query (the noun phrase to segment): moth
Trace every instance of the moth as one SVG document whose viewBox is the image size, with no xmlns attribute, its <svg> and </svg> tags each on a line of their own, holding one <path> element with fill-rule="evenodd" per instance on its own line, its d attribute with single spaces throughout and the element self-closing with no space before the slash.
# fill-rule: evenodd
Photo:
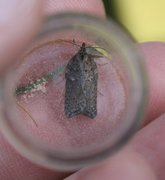
<svg viewBox="0 0 165 180">
<path fill-rule="evenodd" d="M 17 95 L 25 94 L 32 91 L 33 89 L 37 89 L 38 85 L 42 85 L 42 84 L 51 80 L 57 77 L 64 72 L 66 81 L 65 86 L 65 95 L 64 100 L 65 98 L 64 107 L 64 112 L 67 118 L 70 118 L 75 116 L 79 114 L 82 114 L 89 117 L 90 118 L 95 118 L 97 114 L 97 91 L 98 75 L 98 71 L 97 66 L 95 60 L 95 58 L 99 58 L 105 56 L 106 54 L 103 48 L 99 47 L 88 46 L 87 47 L 85 43 L 82 43 L 78 52 L 70 59 L 68 63 L 55 68 L 55 69 L 42 77 L 31 82 L 24 86 L 16 87 L 14 95 L 19 96 Z M 104 51 L 99 50 L 100 48 Z M 74 42 L 72 43 L 76 45 Z"/>
<path fill-rule="evenodd" d="M 96 63 L 94 60 L 94 55 L 90 54 L 88 48 L 85 43 L 82 43 L 82 45 L 77 53 L 71 58 L 66 67 L 65 72 L 65 77 L 66 81 L 65 88 L 65 101 L 64 108 L 65 114 L 67 118 L 71 118 L 79 114 L 82 114 L 89 117 L 90 118 L 95 118 L 97 114 L 97 91 L 98 75 L 98 71 Z"/>
</svg>

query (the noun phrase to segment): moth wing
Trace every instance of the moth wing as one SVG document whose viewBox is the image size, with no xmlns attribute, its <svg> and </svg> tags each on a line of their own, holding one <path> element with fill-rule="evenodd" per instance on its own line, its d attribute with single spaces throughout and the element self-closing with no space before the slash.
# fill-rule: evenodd
<svg viewBox="0 0 165 180">
<path fill-rule="evenodd" d="M 92 118 L 96 117 L 97 113 L 97 87 L 98 75 L 97 66 L 94 60 L 93 59 L 89 59 L 91 60 L 87 62 L 89 63 L 90 61 L 90 65 L 88 64 L 86 69 L 85 67 L 86 73 L 85 71 L 86 75 L 85 92 L 84 91 L 86 102 L 86 106 L 84 110 L 83 114 L 91 118 Z"/>
<path fill-rule="evenodd" d="M 73 117 L 74 116 L 83 113 L 84 109 L 86 106 L 86 100 L 84 96 L 81 81 L 81 72 L 78 62 L 76 58 L 79 58 L 76 56 L 74 56 L 69 62 L 66 68 L 65 79 L 66 77 L 65 94 L 65 107 L 64 112 L 65 110 L 65 115 L 69 118 Z"/>
<path fill-rule="evenodd" d="M 70 118 L 83 112 L 85 107 L 86 107 L 86 98 L 85 100 L 84 95 L 81 87 L 79 83 L 80 82 L 74 82 L 67 79 L 66 82 L 65 99 L 65 115 L 69 118 Z"/>
</svg>

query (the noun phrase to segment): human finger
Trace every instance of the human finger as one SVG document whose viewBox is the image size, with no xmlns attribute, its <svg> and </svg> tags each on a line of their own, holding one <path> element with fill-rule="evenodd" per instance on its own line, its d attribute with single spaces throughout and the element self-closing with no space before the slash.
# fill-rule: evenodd
<svg viewBox="0 0 165 180">
<path fill-rule="evenodd" d="M 143 43 L 139 45 L 139 46 L 142 51 L 144 58 L 145 63 L 146 61 L 147 72 L 149 83 L 149 102 L 147 110 L 147 116 L 146 114 L 145 124 L 153 120 L 158 117 L 165 112 L 165 83 L 164 79 L 165 73 L 165 60 L 164 62 L 165 56 L 165 43 L 161 42 L 150 42 L 146 43 Z"/>
<path fill-rule="evenodd" d="M 41 2 L 43 1 L 38 1 L 28 0 L 30 1 L 22 0 L 14 0 L 9 2 L 5 0 L 1 0 L 0 3 L 0 32 L 1 36 L 0 41 L 0 73 L 4 72 L 7 67 L 12 65 L 15 61 L 20 52 L 24 51 L 23 50 L 27 45 L 38 30 L 40 26 L 42 15 L 42 8 Z"/>
<path fill-rule="evenodd" d="M 91 180 L 98 180 L 102 179 L 107 180 L 111 179 L 116 180 L 130 180 L 134 179 L 135 180 L 156 180 L 153 172 L 148 163 L 144 160 L 142 156 L 128 148 L 120 152 L 113 157 L 109 158 L 110 159 L 105 161 L 105 162 L 93 167 L 83 169 L 79 171 L 64 180 Z"/>
</svg>

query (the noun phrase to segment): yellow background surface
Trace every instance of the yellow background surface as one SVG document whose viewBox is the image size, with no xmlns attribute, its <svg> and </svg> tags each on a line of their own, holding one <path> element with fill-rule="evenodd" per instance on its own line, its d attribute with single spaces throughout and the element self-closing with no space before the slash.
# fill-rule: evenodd
<svg viewBox="0 0 165 180">
<path fill-rule="evenodd" d="M 112 0 L 114 1 L 115 13 L 118 20 L 124 25 L 137 41 L 141 42 L 148 41 L 165 41 L 165 0 Z"/>
</svg>

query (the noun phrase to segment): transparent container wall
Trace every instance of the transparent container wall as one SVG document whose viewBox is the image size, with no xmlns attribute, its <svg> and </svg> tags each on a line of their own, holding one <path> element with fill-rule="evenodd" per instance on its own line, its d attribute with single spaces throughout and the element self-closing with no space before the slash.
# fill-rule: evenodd
<svg viewBox="0 0 165 180">
<path fill-rule="evenodd" d="M 82 18 L 80 23 L 76 21 L 76 17 L 70 15 L 70 19 L 64 18 L 57 20 L 49 19 L 38 37 L 20 59 L 13 69 L 6 77 L 4 83 L 4 107 L 6 122 L 18 143 L 26 145 L 27 148 L 35 149 L 40 152 L 56 159 L 56 157 L 64 159 L 80 159 L 101 153 L 106 149 L 111 149 L 124 142 L 129 133 L 136 129 L 139 120 L 136 116 L 138 111 L 143 108 L 141 101 L 143 97 L 143 89 L 141 79 L 136 74 L 140 72 L 139 65 L 134 67 L 138 58 L 136 52 L 128 49 L 127 44 L 123 47 L 127 40 L 127 36 L 119 32 L 115 32 L 112 25 L 112 34 L 104 27 L 100 28 L 97 22 L 90 23 L 89 19 Z M 66 117 L 64 108 L 65 104 L 65 89 L 66 81 L 65 76 L 67 64 L 79 50 L 84 41 L 88 52 L 96 63 L 98 72 L 97 89 L 97 116 L 93 119 L 81 114 L 75 116 L 71 118 Z M 119 33 L 120 38 L 115 39 L 116 33 Z M 96 51 L 100 56 L 95 56 Z"/>
</svg>

